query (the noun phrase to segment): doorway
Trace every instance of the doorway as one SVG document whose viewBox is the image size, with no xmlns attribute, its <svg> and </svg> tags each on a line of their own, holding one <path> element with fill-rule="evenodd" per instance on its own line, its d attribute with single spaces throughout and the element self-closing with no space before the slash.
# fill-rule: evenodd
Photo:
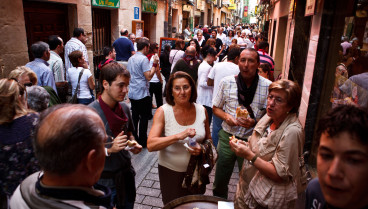
<svg viewBox="0 0 368 209">
<path fill-rule="evenodd" d="M 182 33 L 184 31 L 186 26 L 189 25 L 189 12 L 187 12 L 183 11 L 182 27 Z"/>
<path fill-rule="evenodd" d="M 149 13 L 142 13 L 142 21 L 144 21 L 144 29 L 143 36 L 149 38 L 151 41 L 150 37 L 151 33 L 150 34 L 151 20 L 151 14 Z"/>
<path fill-rule="evenodd" d="M 275 76 L 279 76 L 278 75 L 280 72 L 281 74 L 284 55 L 285 43 L 287 27 L 287 22 L 288 16 L 284 16 L 279 18 L 279 21 L 277 33 L 277 37 L 275 41 L 272 42 L 274 42 L 276 41 L 274 57 L 273 56 L 275 63 Z"/>
<path fill-rule="evenodd" d="M 24 1 L 23 4 L 24 9 L 25 27 L 26 25 L 27 43 L 29 56 L 29 60 L 33 60 L 33 56 L 30 50 L 32 44 L 38 41 L 43 41 L 47 43 L 49 35 L 56 35 L 60 36 L 64 40 L 64 44 L 70 39 L 68 23 L 68 6 L 65 4 L 53 3 Z"/>
<path fill-rule="evenodd" d="M 93 8 L 92 11 L 92 19 L 93 41 L 93 58 L 94 68 L 95 72 L 96 72 L 98 64 L 105 59 L 104 55 L 103 54 L 103 48 L 106 46 L 111 46 L 111 14 L 110 10 L 108 10 Z"/>
<path fill-rule="evenodd" d="M 210 26 L 211 24 L 211 15 L 212 17 L 211 13 L 212 15 L 211 9 L 208 9 L 207 18 L 207 25 Z"/>
</svg>

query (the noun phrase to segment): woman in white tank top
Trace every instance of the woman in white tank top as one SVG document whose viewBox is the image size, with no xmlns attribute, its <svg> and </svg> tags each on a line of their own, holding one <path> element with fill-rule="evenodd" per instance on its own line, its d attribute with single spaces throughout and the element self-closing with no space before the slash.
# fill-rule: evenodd
<svg viewBox="0 0 368 209">
<path fill-rule="evenodd" d="M 211 137 L 207 113 L 203 106 L 195 103 L 197 95 L 195 84 L 189 74 L 180 71 L 171 75 L 167 85 L 167 94 L 166 99 L 167 103 L 160 107 L 155 114 L 152 127 L 147 140 L 147 147 L 150 152 L 155 151 L 159 151 L 159 159 L 158 166 L 161 190 L 163 203 L 165 204 L 179 197 L 192 194 L 186 189 L 182 188 L 182 184 L 191 155 L 199 155 L 201 152 L 201 147 L 197 144 L 206 139 L 210 139 Z M 185 149 L 184 144 L 188 141 L 188 137 L 195 138 L 197 142 L 196 146 L 192 147 L 193 151 Z"/>
</svg>

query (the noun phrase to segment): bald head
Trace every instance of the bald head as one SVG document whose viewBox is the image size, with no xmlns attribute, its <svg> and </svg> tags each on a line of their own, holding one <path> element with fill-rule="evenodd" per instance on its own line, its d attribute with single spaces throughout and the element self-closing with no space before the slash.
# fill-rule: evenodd
<svg viewBox="0 0 368 209">
<path fill-rule="evenodd" d="M 190 55 L 195 56 L 196 52 L 196 48 L 194 46 L 191 46 L 187 47 L 185 54 L 186 53 L 188 55 Z"/>
<path fill-rule="evenodd" d="M 82 161 L 88 154 L 93 149 L 101 151 L 101 145 L 103 149 L 103 143 L 106 137 L 104 126 L 98 114 L 93 109 L 83 105 L 58 105 L 48 109 L 41 115 L 40 121 L 35 134 L 35 153 L 40 165 L 45 171 L 56 174 L 61 175 L 72 173 L 80 165 Z"/>
<path fill-rule="evenodd" d="M 129 32 L 128 34 L 128 29 L 124 28 L 120 31 L 121 36 L 128 36 Z"/>
</svg>

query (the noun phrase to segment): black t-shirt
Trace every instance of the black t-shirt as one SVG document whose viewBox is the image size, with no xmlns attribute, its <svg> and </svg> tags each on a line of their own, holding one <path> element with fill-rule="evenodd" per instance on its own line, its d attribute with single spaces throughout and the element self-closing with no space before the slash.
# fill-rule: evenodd
<svg viewBox="0 0 368 209">
<path fill-rule="evenodd" d="M 223 43 L 221 39 L 217 38 L 216 39 L 216 44 L 215 45 L 217 53 L 220 52 L 220 47 L 222 47 Z"/>
</svg>

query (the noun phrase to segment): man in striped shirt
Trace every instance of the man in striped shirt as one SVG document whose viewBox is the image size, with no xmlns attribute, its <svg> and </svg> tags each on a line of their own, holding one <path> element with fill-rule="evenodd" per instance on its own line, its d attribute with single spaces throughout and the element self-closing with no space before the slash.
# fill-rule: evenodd
<svg viewBox="0 0 368 209">
<path fill-rule="evenodd" d="M 274 66 L 275 64 L 273 58 L 267 53 L 269 49 L 269 45 L 268 42 L 264 41 L 262 42 L 260 42 L 258 46 L 258 52 L 260 59 L 260 64 L 267 64 L 269 65 L 271 69 L 270 72 L 270 76 L 273 77 L 274 75 Z"/>
</svg>

